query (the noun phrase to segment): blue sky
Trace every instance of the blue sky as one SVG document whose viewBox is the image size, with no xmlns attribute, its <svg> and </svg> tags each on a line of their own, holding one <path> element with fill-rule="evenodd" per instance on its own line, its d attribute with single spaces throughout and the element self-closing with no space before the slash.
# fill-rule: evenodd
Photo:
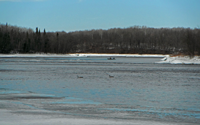
<svg viewBox="0 0 200 125">
<path fill-rule="evenodd" d="M 134 26 L 136 25 L 141 26 L 153 27 L 157 28 L 166 27 L 170 28 L 175 27 L 181 27 L 200 28 L 200 0 L 0 0 L 0 23 L 14 25 L 22 27 L 31 28 L 35 30 L 36 27 L 39 27 L 42 31 L 44 28 L 48 31 L 69 31 L 84 30 L 99 29 L 120 28 L 124 28 Z"/>
</svg>

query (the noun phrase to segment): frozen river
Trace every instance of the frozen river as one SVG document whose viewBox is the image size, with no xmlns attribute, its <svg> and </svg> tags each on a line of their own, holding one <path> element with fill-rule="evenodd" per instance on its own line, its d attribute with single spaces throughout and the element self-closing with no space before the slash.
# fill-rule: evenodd
<svg viewBox="0 0 200 125">
<path fill-rule="evenodd" d="M 79 117 L 128 120 L 132 119 L 141 120 L 160 121 L 164 122 L 198 124 L 200 123 L 200 65 L 182 65 L 160 64 L 155 64 L 162 58 L 132 58 L 118 57 L 114 60 L 107 60 L 107 57 L 30 57 L 32 58 L 24 57 L 23 58 L 17 57 L 14 58 L 10 57 L 8 58 L 0 58 L 0 108 L 3 109 L 16 107 L 21 110 L 17 112 L 23 112 L 24 110 L 19 107 L 24 107 L 41 111 L 51 111 L 58 114 L 65 114 Z M 6 106 L 8 104 L 12 104 L 10 107 Z"/>
</svg>

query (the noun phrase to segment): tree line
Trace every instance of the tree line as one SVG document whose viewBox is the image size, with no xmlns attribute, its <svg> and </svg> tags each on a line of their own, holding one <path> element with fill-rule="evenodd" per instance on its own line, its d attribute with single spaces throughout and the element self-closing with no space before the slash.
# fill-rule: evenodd
<svg viewBox="0 0 200 125">
<path fill-rule="evenodd" d="M 0 53 L 64 53 L 62 54 L 69 53 L 119 53 L 142 54 L 169 54 L 182 53 L 187 54 L 192 56 L 196 54 L 200 55 L 200 29 L 180 28 L 153 28 L 142 26 L 137 26 L 126 28 L 114 28 L 106 30 L 99 29 L 95 30 L 91 30 L 68 32 L 46 32 L 45 29 L 42 32 L 37 26 L 34 32 L 34 29 L 23 28 L 15 26 L 0 24 Z"/>
</svg>

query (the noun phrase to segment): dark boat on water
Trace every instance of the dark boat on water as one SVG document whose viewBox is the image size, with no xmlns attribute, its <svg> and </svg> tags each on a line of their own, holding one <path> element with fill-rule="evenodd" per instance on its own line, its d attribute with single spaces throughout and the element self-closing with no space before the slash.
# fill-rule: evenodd
<svg viewBox="0 0 200 125">
<path fill-rule="evenodd" d="M 106 58 L 109 60 L 115 60 L 115 57 L 108 57 L 110 58 Z"/>
</svg>

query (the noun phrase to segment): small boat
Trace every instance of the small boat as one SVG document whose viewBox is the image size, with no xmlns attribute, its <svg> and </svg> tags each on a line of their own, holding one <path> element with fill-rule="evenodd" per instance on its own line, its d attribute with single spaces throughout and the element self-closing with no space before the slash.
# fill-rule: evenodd
<svg viewBox="0 0 200 125">
<path fill-rule="evenodd" d="M 109 60 L 115 60 L 115 57 L 108 57 L 110 58 L 106 58 Z"/>
</svg>

